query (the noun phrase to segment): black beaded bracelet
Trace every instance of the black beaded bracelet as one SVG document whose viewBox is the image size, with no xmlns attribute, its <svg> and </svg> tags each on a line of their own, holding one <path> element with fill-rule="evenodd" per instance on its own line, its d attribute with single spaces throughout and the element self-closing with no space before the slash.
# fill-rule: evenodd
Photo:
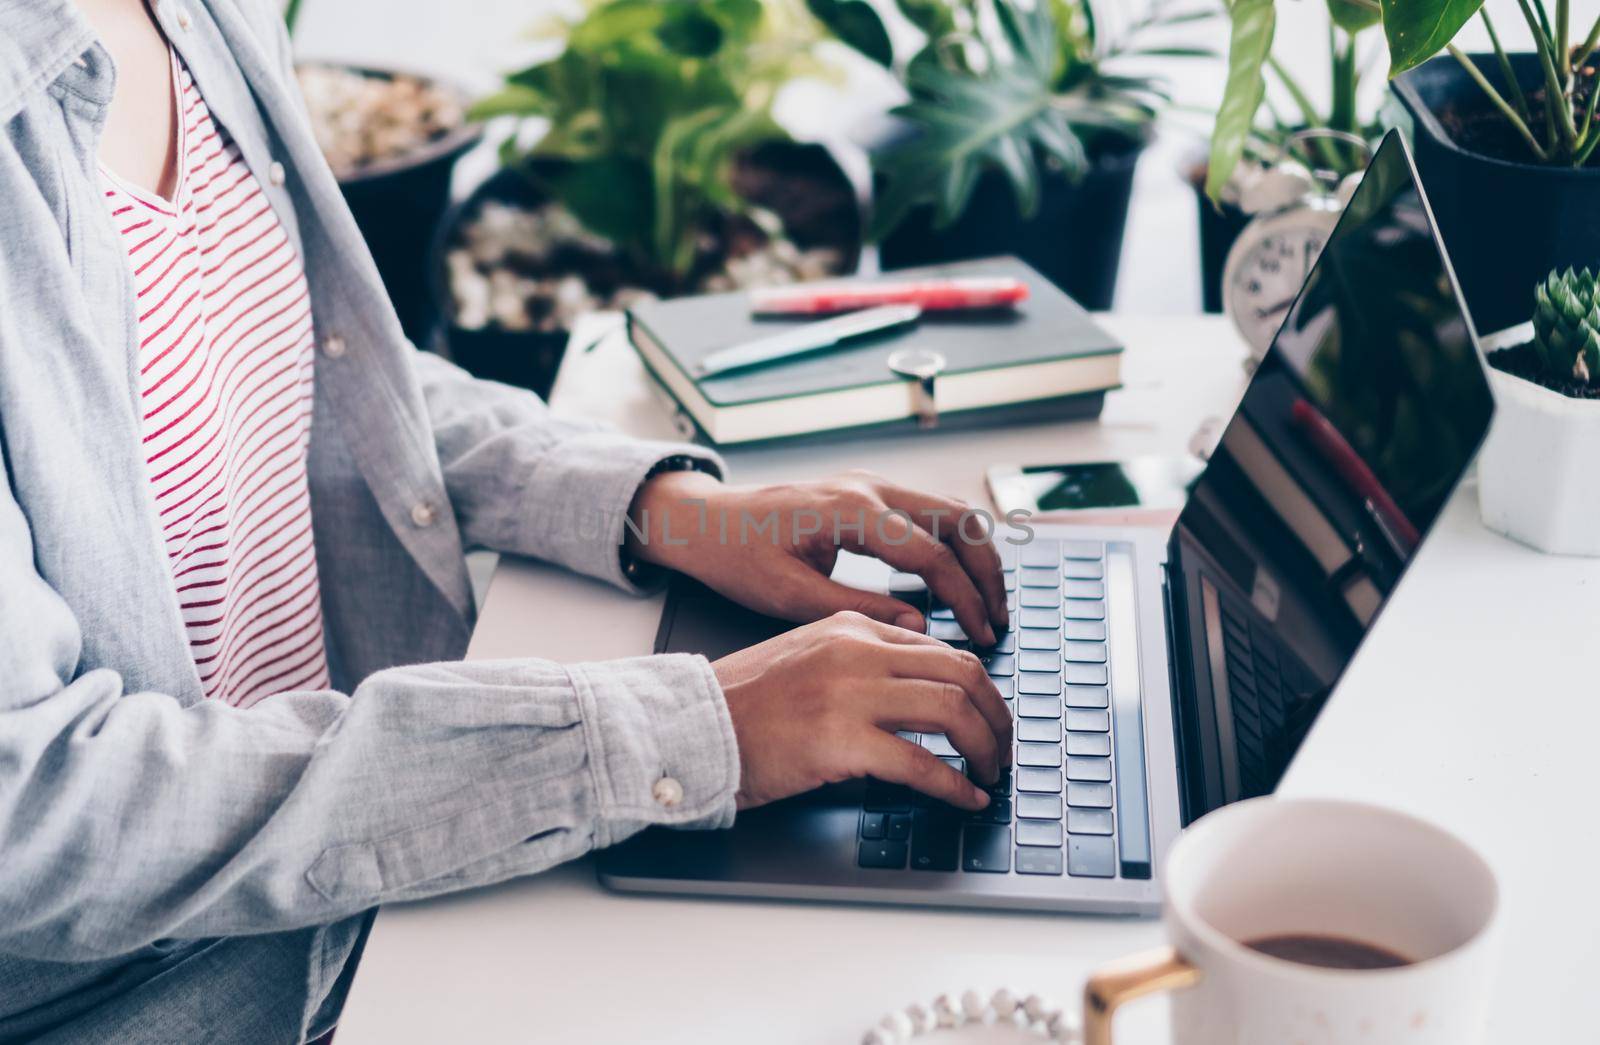
<svg viewBox="0 0 1600 1045">
<path fill-rule="evenodd" d="M 650 468 L 641 480 L 636 490 L 641 490 L 651 480 L 660 475 L 675 472 L 696 471 L 721 479 L 721 472 L 714 461 L 688 454 L 674 454 L 663 458 Z M 660 571 L 651 565 L 635 558 L 629 554 L 624 543 L 619 549 L 621 568 L 624 577 L 637 587 L 649 587 L 658 580 Z"/>
</svg>

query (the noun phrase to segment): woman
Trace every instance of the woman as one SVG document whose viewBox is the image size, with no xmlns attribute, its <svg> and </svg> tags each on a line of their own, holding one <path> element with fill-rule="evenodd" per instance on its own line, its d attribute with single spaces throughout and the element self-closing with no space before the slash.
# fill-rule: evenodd
<svg viewBox="0 0 1600 1045">
<path fill-rule="evenodd" d="M 287 41 L 267 0 L 32 0 L 0 10 L 0 442 L 6 474 L 0 508 L 0 1038 L 69 1041 L 300 1041 L 333 1026 L 370 908 L 528 874 L 653 825 L 725 827 L 738 809 L 867 772 L 976 809 L 983 792 L 892 729 L 946 731 L 982 780 L 1010 759 L 1009 716 L 975 658 L 924 638 L 912 607 L 828 581 L 837 543 L 922 574 L 976 639 L 1007 623 L 995 552 L 930 530 L 962 506 L 864 477 L 758 490 L 721 485 L 716 457 L 693 447 L 636 442 L 587 424 L 554 420 L 531 394 L 480 382 L 407 345 L 292 92 Z M 757 608 L 816 623 L 717 663 L 680 655 L 572 666 L 533 661 L 461 664 L 473 613 L 462 554 L 469 544 L 536 556 L 629 588 L 660 568 L 680 569 Z M 814 507 L 894 521 L 724 547 L 692 522 L 706 508 L 762 516 Z"/>
</svg>

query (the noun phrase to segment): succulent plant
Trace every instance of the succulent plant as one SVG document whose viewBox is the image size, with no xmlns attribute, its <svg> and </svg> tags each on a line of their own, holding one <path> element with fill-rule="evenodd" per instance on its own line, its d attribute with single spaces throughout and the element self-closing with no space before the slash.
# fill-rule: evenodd
<svg viewBox="0 0 1600 1045">
<path fill-rule="evenodd" d="M 1553 271 L 1535 290 L 1536 304 L 1533 319 L 1536 346 L 1549 373 L 1565 378 L 1574 378 L 1586 382 L 1600 382 L 1600 278 L 1588 268 L 1578 271 L 1569 268 L 1563 273 Z"/>
</svg>

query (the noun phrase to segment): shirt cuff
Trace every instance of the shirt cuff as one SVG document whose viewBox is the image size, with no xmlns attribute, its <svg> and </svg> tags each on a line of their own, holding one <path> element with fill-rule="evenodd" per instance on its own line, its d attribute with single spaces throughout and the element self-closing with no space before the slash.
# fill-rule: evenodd
<svg viewBox="0 0 1600 1045">
<path fill-rule="evenodd" d="M 674 654 L 571 666 L 569 672 L 579 703 L 597 809 L 595 847 L 610 846 L 649 825 L 712 829 L 732 826 L 741 769 L 736 739 L 721 688 L 707 659 L 698 655 Z"/>
<path fill-rule="evenodd" d="M 711 450 L 690 444 L 638 440 L 609 430 L 583 434 L 563 442 L 560 457 L 541 465 L 540 481 L 529 486 L 529 501 L 522 513 L 530 543 L 539 557 L 636 593 L 644 591 L 625 574 L 622 554 L 627 514 L 640 487 L 653 468 L 672 457 L 685 457 L 701 469 L 720 478 L 726 472 L 721 458 Z M 551 497 L 551 491 L 560 491 L 563 496 Z"/>
</svg>

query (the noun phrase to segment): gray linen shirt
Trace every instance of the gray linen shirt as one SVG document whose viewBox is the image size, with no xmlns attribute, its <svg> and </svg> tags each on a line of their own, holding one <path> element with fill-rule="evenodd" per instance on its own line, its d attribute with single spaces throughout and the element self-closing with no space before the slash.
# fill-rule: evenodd
<svg viewBox="0 0 1600 1045">
<path fill-rule="evenodd" d="M 319 340 L 309 472 L 328 651 L 337 691 L 282 693 L 245 712 L 202 697 L 141 461 L 131 273 L 96 178 L 96 146 L 116 77 L 107 53 L 69 0 L 0 0 L 0 538 L 0 1039 L 53 1034 L 61 1040 L 287 1040 L 322 1029 L 362 912 L 382 902 L 431 896 L 535 872 L 655 824 L 711 828 L 731 824 L 740 765 L 726 706 L 705 660 L 678 655 L 572 666 L 534 661 L 460 663 L 473 621 L 463 547 L 478 546 L 539 557 L 627 588 L 618 560 L 624 513 L 644 474 L 665 456 L 702 450 L 630 440 L 595 425 L 554 418 L 533 394 L 481 382 L 406 344 L 367 251 L 303 118 L 278 14 L 266 0 L 159 0 L 154 12 L 302 252 Z M 651 789 L 666 774 L 683 784 L 682 804 L 663 809 Z"/>
</svg>

